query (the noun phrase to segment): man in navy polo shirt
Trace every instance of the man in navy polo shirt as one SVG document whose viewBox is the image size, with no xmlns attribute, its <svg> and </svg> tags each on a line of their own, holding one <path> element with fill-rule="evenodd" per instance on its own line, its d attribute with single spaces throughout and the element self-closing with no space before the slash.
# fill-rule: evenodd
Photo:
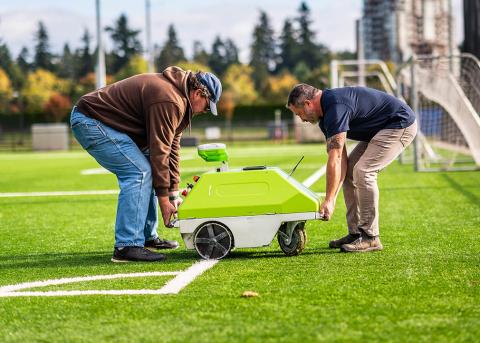
<svg viewBox="0 0 480 343">
<path fill-rule="evenodd" d="M 363 252 L 383 249 L 379 236 L 379 192 L 377 184 L 377 174 L 394 160 L 413 140 L 417 132 L 417 125 L 414 112 L 401 100 L 377 90 L 361 87 L 350 87 L 320 90 L 306 84 L 299 84 L 294 87 L 288 96 L 287 107 L 304 121 L 319 125 L 326 138 L 328 158 L 326 177 L 326 196 L 319 210 L 324 220 L 329 220 L 334 212 L 336 199 L 342 182 L 347 213 L 348 234 L 338 240 L 334 240 L 329 243 L 330 248 L 339 248 L 345 252 Z M 345 144 L 346 138 L 359 141 L 348 157 Z"/>
</svg>

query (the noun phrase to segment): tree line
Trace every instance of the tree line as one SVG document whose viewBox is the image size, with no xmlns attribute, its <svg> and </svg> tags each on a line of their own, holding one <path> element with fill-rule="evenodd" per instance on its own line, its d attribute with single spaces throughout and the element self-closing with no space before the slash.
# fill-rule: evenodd
<svg viewBox="0 0 480 343">
<path fill-rule="evenodd" d="M 294 17 L 285 19 L 280 34 L 275 34 L 268 13 L 260 11 L 258 20 L 253 29 L 248 63 L 242 64 L 239 60 L 239 50 L 233 39 L 216 36 L 209 50 L 199 41 L 194 41 L 192 58 L 187 58 L 177 36 L 177 32 L 173 24 L 168 27 L 166 40 L 162 46 L 154 45 L 155 70 L 160 71 L 171 65 L 177 65 L 185 69 L 211 71 L 221 78 L 224 88 L 220 109 L 226 116 L 231 116 L 236 105 L 242 104 L 283 103 L 291 87 L 298 82 L 305 82 L 321 87 L 328 86 L 329 63 L 332 58 L 354 58 L 353 53 L 346 51 L 335 54 L 316 40 L 312 25 L 311 11 L 305 1 L 301 3 Z M 72 105 L 81 95 L 95 89 L 96 48 L 92 46 L 92 34 L 86 28 L 80 38 L 81 46 L 74 50 L 65 42 L 61 54 L 54 54 L 51 49 L 47 29 L 40 21 L 34 36 L 34 46 L 31 52 L 24 46 L 16 58 L 12 56 L 7 45 L 0 40 L 0 113 L 27 113 L 46 117 L 53 121 L 61 121 L 67 116 Z M 130 26 L 126 15 L 122 14 L 112 25 L 104 28 L 113 43 L 113 49 L 106 53 L 107 84 L 148 70 L 147 62 L 142 56 L 144 50 L 139 37 L 141 31 Z"/>
</svg>

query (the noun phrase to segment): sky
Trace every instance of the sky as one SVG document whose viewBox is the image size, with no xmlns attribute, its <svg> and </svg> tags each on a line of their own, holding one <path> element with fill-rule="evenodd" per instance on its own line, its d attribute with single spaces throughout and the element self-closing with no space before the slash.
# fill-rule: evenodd
<svg viewBox="0 0 480 343">
<path fill-rule="evenodd" d="M 243 63 L 248 61 L 253 28 L 258 21 L 261 9 L 266 12 L 277 35 L 280 33 L 285 19 L 295 17 L 301 0 L 151 0 L 152 34 L 153 44 L 163 45 L 166 38 L 168 24 L 174 24 L 177 32 L 180 44 L 185 50 L 187 57 L 191 57 L 193 42 L 198 39 L 209 51 L 216 36 L 233 39 L 240 51 L 240 59 Z M 89 30 L 95 42 L 95 0 L 0 0 L 0 39 L 8 44 L 13 56 L 17 56 L 23 45 L 31 52 L 34 45 L 33 36 L 38 26 L 38 21 L 43 21 L 48 31 L 52 50 L 56 53 L 60 53 L 66 41 L 72 49 L 81 46 L 80 40 L 85 28 Z M 355 20 L 361 16 L 362 0 L 306 0 L 311 10 L 312 27 L 316 34 L 317 41 L 326 45 L 334 51 L 345 50 L 355 50 Z M 123 12 L 127 15 L 131 28 L 142 30 L 140 40 L 145 43 L 145 5 L 143 0 L 101 0 L 102 26 L 110 26 Z M 463 39 L 462 0 L 452 0 L 455 14 L 455 40 L 458 45 Z M 107 50 L 112 47 L 106 33 L 103 34 Z"/>
</svg>

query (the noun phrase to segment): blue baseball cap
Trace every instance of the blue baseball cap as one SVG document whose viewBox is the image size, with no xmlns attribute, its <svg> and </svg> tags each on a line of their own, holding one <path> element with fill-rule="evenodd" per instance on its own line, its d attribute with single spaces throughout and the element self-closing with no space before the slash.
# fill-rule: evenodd
<svg viewBox="0 0 480 343">
<path fill-rule="evenodd" d="M 222 91 L 222 86 L 220 81 L 214 74 L 207 72 L 198 72 L 196 75 L 197 79 L 204 85 L 206 86 L 210 94 L 209 100 L 209 104 L 210 110 L 213 115 L 218 115 L 216 103 L 219 101 Z"/>
</svg>

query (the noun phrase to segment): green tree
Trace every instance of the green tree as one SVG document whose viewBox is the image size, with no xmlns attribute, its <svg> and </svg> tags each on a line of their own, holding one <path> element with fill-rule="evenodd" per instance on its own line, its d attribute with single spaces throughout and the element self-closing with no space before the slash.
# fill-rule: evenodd
<svg viewBox="0 0 480 343">
<path fill-rule="evenodd" d="M 275 69 L 276 47 L 273 28 L 271 28 L 270 21 L 267 15 L 264 11 L 260 11 L 260 16 L 259 23 L 255 25 L 253 33 L 253 42 L 251 46 L 251 52 L 250 65 L 253 69 L 253 77 L 257 91 L 263 91 L 267 83 L 267 79 L 270 72 Z"/>
<path fill-rule="evenodd" d="M 209 55 L 207 51 L 205 49 L 200 41 L 194 41 L 193 46 L 193 61 L 197 63 L 199 63 L 203 65 L 208 65 L 209 59 Z"/>
<path fill-rule="evenodd" d="M 183 49 L 179 44 L 174 26 L 171 24 L 168 28 L 167 39 L 160 53 L 159 57 L 157 61 L 157 70 L 161 71 L 170 66 L 176 64 L 181 61 L 185 61 L 186 60 Z"/>
<path fill-rule="evenodd" d="M 233 98 L 232 100 L 235 105 L 242 104 L 250 104 L 256 101 L 258 97 L 258 94 L 255 88 L 254 82 L 252 76 L 253 68 L 247 65 L 239 64 L 232 64 L 227 70 L 223 78 L 223 85 L 225 90 L 231 92 Z"/>
<path fill-rule="evenodd" d="M 298 10 L 299 14 L 297 21 L 299 27 L 298 32 L 298 40 L 300 45 L 298 60 L 304 62 L 311 69 L 317 68 L 322 64 L 328 62 L 328 49 L 324 45 L 315 43 L 315 32 L 310 28 L 312 21 L 310 18 L 311 13 L 309 8 L 305 2 L 302 2 Z"/>
<path fill-rule="evenodd" d="M 235 44 L 231 39 L 227 39 L 223 42 L 219 35 L 217 36 L 214 41 L 212 45 L 212 51 L 209 57 L 209 65 L 212 69 L 217 75 L 222 76 L 230 65 L 238 63 L 238 49 Z"/>
<path fill-rule="evenodd" d="M 344 51 L 339 51 L 334 54 L 336 59 L 343 60 L 353 60 L 357 59 L 357 57 L 356 53 L 348 50 L 342 50 Z"/>
<path fill-rule="evenodd" d="M 54 66 L 52 62 L 52 58 L 53 56 L 50 50 L 48 33 L 44 24 L 40 21 L 38 24 L 38 29 L 34 36 L 35 43 L 34 54 L 34 59 L 33 64 L 35 69 L 42 69 L 50 71 L 54 71 Z"/>
<path fill-rule="evenodd" d="M 8 47 L 5 43 L 1 43 L 0 46 L 0 68 L 8 74 L 9 69 L 11 69 L 12 65 L 12 61 L 10 51 Z"/>
<path fill-rule="evenodd" d="M 90 50 L 91 36 L 88 30 L 89 29 L 85 29 L 84 33 L 81 39 L 83 46 L 76 52 L 78 63 L 77 77 L 83 77 L 90 73 L 94 71 L 94 63 L 95 65 L 94 57 Z"/>
<path fill-rule="evenodd" d="M 67 78 L 72 80 L 75 79 L 76 73 L 76 60 L 74 54 L 72 54 L 69 46 L 68 43 L 65 43 L 63 48 L 63 52 L 61 58 L 59 62 L 57 75 L 62 78 Z"/>
<path fill-rule="evenodd" d="M 296 64 L 296 65 L 293 71 L 294 76 L 302 83 L 308 83 L 307 81 L 309 78 L 311 71 L 311 70 L 307 64 L 303 60 Z"/>
<path fill-rule="evenodd" d="M 19 67 L 23 73 L 28 73 L 26 72 L 30 71 L 31 67 L 30 63 L 28 61 L 29 53 L 27 47 L 23 46 L 17 58 L 16 62 Z"/>
<path fill-rule="evenodd" d="M 22 87 L 24 80 L 24 76 L 19 66 L 12 60 L 10 52 L 6 44 L 0 44 L 0 68 L 6 72 L 11 83 L 12 88 L 16 90 L 20 89 Z"/>
<path fill-rule="evenodd" d="M 284 70 L 292 72 L 294 68 L 298 61 L 298 58 L 300 47 L 295 35 L 295 31 L 291 21 L 287 19 L 284 23 L 280 37 L 279 50 L 277 69 L 277 72 Z"/>
<path fill-rule="evenodd" d="M 116 81 L 124 79 L 137 74 L 146 73 L 148 69 L 148 65 L 146 60 L 141 56 L 137 55 L 132 57 L 128 63 L 116 74 L 114 78 Z"/>
<path fill-rule="evenodd" d="M 133 56 L 141 53 L 142 47 L 140 42 L 137 37 L 141 30 L 134 30 L 129 27 L 127 15 L 121 14 L 113 27 L 107 27 L 105 31 L 109 32 L 114 45 L 114 48 L 111 54 L 113 59 L 112 72 L 116 73 L 130 61 Z"/>
</svg>

